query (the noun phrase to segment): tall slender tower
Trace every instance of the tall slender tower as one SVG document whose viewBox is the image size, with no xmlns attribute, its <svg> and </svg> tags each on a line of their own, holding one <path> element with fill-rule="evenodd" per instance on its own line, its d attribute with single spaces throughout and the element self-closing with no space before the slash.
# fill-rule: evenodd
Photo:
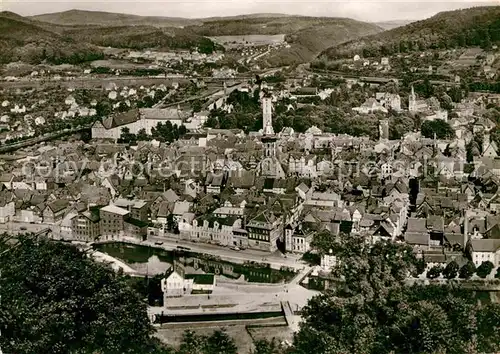
<svg viewBox="0 0 500 354">
<path fill-rule="evenodd" d="M 408 107 L 410 112 L 414 112 L 417 110 L 416 107 L 416 98 L 413 85 L 412 85 L 411 89 L 411 93 L 409 97 L 409 102 Z"/>
<path fill-rule="evenodd" d="M 261 166 L 262 166 L 261 172 L 263 176 L 272 177 L 276 177 L 278 174 L 279 166 L 279 162 L 277 158 L 277 136 L 276 136 L 272 126 L 272 101 L 271 97 L 265 96 L 262 99 L 263 123 L 263 136 L 261 140 L 263 144 L 264 154 Z"/>
<path fill-rule="evenodd" d="M 274 132 L 272 124 L 272 101 L 271 97 L 263 97 L 262 99 L 262 103 L 263 125 L 263 134 L 266 135 L 274 135 Z"/>
</svg>

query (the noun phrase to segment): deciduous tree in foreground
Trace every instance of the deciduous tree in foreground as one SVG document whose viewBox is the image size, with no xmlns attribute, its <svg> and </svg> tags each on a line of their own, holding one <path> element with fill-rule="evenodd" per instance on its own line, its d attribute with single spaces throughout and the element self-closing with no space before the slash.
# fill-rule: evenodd
<svg viewBox="0 0 500 354">
<path fill-rule="evenodd" d="M 344 284 L 313 298 L 303 312 L 304 322 L 295 337 L 293 353 L 301 354 L 318 353 L 453 353 L 496 352 L 500 351 L 500 304 L 481 305 L 473 298 L 472 293 L 453 286 L 415 285 L 409 286 L 404 275 L 410 273 L 417 261 L 410 250 L 406 245 L 390 243 L 367 244 L 361 237 L 351 235 L 342 239 L 342 249 L 339 253 L 340 267 L 336 270 L 345 280 Z"/>
</svg>

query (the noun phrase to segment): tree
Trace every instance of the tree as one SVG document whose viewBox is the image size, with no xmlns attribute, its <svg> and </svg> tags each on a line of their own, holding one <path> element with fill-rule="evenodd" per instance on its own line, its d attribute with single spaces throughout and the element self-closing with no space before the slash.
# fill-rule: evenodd
<svg viewBox="0 0 500 354">
<path fill-rule="evenodd" d="M 223 330 L 216 330 L 211 336 L 206 339 L 205 347 L 204 352 L 206 354 L 237 354 L 237 348 L 235 344 L 233 339 Z"/>
<path fill-rule="evenodd" d="M 435 266 L 433 266 L 427 273 L 427 278 L 432 279 L 438 278 L 441 274 L 443 270 L 443 269 L 441 266 L 437 265 Z"/>
<path fill-rule="evenodd" d="M 415 269 L 413 272 L 413 276 L 416 277 L 417 277 L 424 272 L 427 266 L 427 265 L 424 259 L 417 259 L 415 263 Z"/>
<path fill-rule="evenodd" d="M 137 138 L 135 134 L 130 133 L 130 129 L 127 127 L 123 127 L 121 130 L 120 138 L 118 140 L 119 143 L 132 144 L 134 144 L 137 140 Z"/>
<path fill-rule="evenodd" d="M 476 267 L 473 262 L 470 261 L 463 265 L 461 269 L 460 268 L 459 277 L 462 279 L 468 279 L 472 277 L 472 276 L 476 271 Z"/>
<path fill-rule="evenodd" d="M 443 272 L 443 276 L 447 279 L 452 279 L 456 278 L 457 275 L 460 267 L 459 266 L 457 262 L 453 260 L 454 261 L 449 262 L 445 268 Z"/>
<path fill-rule="evenodd" d="M 83 142 L 87 143 L 91 141 L 92 136 L 91 134 L 91 130 L 89 129 L 84 129 L 80 134 L 80 138 Z"/>
<path fill-rule="evenodd" d="M 499 268 L 498 266 L 497 271 L 495 275 L 495 278 L 498 279 L 500 279 L 500 266 Z"/>
<path fill-rule="evenodd" d="M 500 342 L 500 309 L 498 304 L 489 304 L 478 314 L 477 318 L 478 334 L 479 332 L 478 339 L 478 352 L 485 353 L 494 353 L 499 351 L 498 347 Z"/>
<path fill-rule="evenodd" d="M 112 269 L 96 263 L 83 252 L 79 251 L 76 247 L 50 241 L 38 240 L 28 236 L 18 236 L 18 245 L 6 251 L 5 243 L 0 243 L 1 262 L 0 293 L 2 300 L 0 304 L 0 320 L 4 325 L 0 339 L 2 349 L 8 353 L 117 353 L 150 353 L 152 328 L 146 312 L 146 305 L 128 285 L 123 277 L 114 273 Z"/>
<path fill-rule="evenodd" d="M 389 127 L 389 135 L 391 140 L 396 140 L 400 139 L 407 133 L 413 130 L 414 126 L 414 122 L 412 118 L 409 117 L 402 114 L 398 114 L 390 118 Z"/>
<path fill-rule="evenodd" d="M 194 331 L 186 330 L 183 335 L 181 343 L 178 354 L 204 354 L 203 348 L 204 348 L 205 337 L 197 335 Z"/>
<path fill-rule="evenodd" d="M 325 230 L 315 234 L 311 242 L 311 248 L 317 251 L 322 254 L 328 254 L 332 250 L 338 250 L 338 244 L 336 241 L 336 235 L 327 230 Z"/>
<path fill-rule="evenodd" d="M 137 140 L 140 141 L 145 141 L 149 140 L 149 137 L 145 129 L 143 128 L 139 130 L 137 134 Z"/>
<path fill-rule="evenodd" d="M 387 242 L 371 245 L 360 236 L 350 235 L 347 239 L 343 236 L 340 242 L 341 250 L 336 254 L 340 262 L 334 272 L 343 280 L 338 286 L 311 299 L 302 312 L 303 320 L 300 330 L 295 336 L 292 352 L 298 354 L 321 353 L 341 354 L 346 353 L 365 353 L 369 354 L 388 353 L 460 353 L 477 352 L 482 348 L 488 348 L 482 352 L 495 352 L 500 350 L 500 342 L 498 338 L 498 323 L 494 325 L 486 320 L 491 316 L 495 321 L 500 310 L 500 305 L 494 304 L 485 307 L 478 303 L 472 294 L 455 285 L 408 285 L 406 281 L 408 273 L 414 266 L 416 260 L 411 248 L 404 245 Z M 484 332 L 493 336 L 493 340 L 481 335 L 481 326 L 485 327 Z"/>
<path fill-rule="evenodd" d="M 179 139 L 180 135 L 179 128 L 176 124 L 173 124 L 168 120 L 164 123 L 159 122 L 156 127 L 152 127 L 151 133 L 152 137 L 157 140 L 163 142 L 168 142 L 170 143 Z M 185 131 L 185 126 L 182 130 Z"/>
<path fill-rule="evenodd" d="M 435 135 L 439 139 L 444 139 L 453 137 L 455 133 L 453 129 L 448 122 L 440 119 L 430 121 L 426 121 L 422 124 L 421 128 L 421 132 L 424 137 L 429 138 L 434 138 Z"/>
<path fill-rule="evenodd" d="M 96 115 L 99 117 L 107 117 L 112 112 L 112 108 L 111 104 L 107 101 L 99 101 L 96 106 Z"/>
<path fill-rule="evenodd" d="M 485 261 L 481 263 L 481 264 L 477 269 L 477 275 L 482 278 L 484 279 L 485 278 L 489 275 L 494 268 L 494 266 L 492 262 L 488 261 Z"/>
<path fill-rule="evenodd" d="M 179 131 L 179 136 L 182 137 L 186 135 L 187 131 L 186 127 L 184 125 L 180 125 L 179 128 L 178 133 Z"/>
<path fill-rule="evenodd" d="M 452 86 L 452 87 L 448 93 L 453 102 L 458 103 L 463 99 L 463 93 L 460 87 L 456 86 Z"/>
<path fill-rule="evenodd" d="M 224 330 L 215 330 L 211 336 L 206 336 L 198 335 L 192 331 L 188 330 L 184 332 L 180 347 L 177 353 L 178 354 L 237 354 L 237 348 L 232 338 L 230 338 Z"/>
<path fill-rule="evenodd" d="M 211 111 L 204 125 L 206 127 L 210 128 L 214 128 L 214 129 L 219 127 L 219 124 L 217 116 Z"/>
<path fill-rule="evenodd" d="M 255 348 L 252 354 L 276 354 L 280 352 L 281 352 L 279 345 L 275 339 L 274 338 L 270 341 L 266 340 L 259 340 L 255 342 Z"/>
<path fill-rule="evenodd" d="M 170 231 L 175 231 L 175 230 L 177 227 L 177 223 L 175 221 L 174 216 L 171 212 L 167 217 L 167 229 Z"/>
</svg>

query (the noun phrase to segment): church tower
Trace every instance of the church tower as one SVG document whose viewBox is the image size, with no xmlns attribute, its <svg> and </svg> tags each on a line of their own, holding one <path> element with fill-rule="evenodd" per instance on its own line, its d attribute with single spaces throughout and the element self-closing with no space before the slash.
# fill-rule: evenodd
<svg viewBox="0 0 500 354">
<path fill-rule="evenodd" d="M 263 126 L 263 134 L 266 135 L 274 135 L 274 132 L 272 124 L 272 101 L 271 97 L 266 97 L 266 96 L 262 98 L 262 104 Z"/>
<path fill-rule="evenodd" d="M 283 175 L 281 166 L 277 157 L 277 151 L 278 137 L 276 136 L 272 126 L 272 101 L 271 97 L 265 96 L 262 99 L 263 129 L 263 135 L 261 139 L 263 146 L 263 155 L 261 163 L 261 175 L 272 178 L 276 178 Z"/>
</svg>

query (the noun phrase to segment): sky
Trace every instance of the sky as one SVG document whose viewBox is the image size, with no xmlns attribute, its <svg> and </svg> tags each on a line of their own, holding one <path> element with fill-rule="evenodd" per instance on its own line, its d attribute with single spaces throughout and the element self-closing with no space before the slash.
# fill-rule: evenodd
<svg viewBox="0 0 500 354">
<path fill-rule="evenodd" d="M 447 1 L 415 0 L 402 1 L 388 0 L 383 1 L 377 0 L 260 0 L 253 1 L 245 0 L 117 0 L 89 0 L 85 1 L 75 0 L 0 0 L 0 10 L 14 12 L 24 16 L 63 11 L 74 9 L 125 13 L 148 16 L 156 16 L 198 18 L 217 16 L 229 16 L 254 13 L 281 13 L 312 16 L 348 17 L 360 20 L 372 22 L 398 20 L 415 20 L 427 18 L 441 11 L 485 5 L 500 5 L 500 0 L 451 0 Z"/>
</svg>

